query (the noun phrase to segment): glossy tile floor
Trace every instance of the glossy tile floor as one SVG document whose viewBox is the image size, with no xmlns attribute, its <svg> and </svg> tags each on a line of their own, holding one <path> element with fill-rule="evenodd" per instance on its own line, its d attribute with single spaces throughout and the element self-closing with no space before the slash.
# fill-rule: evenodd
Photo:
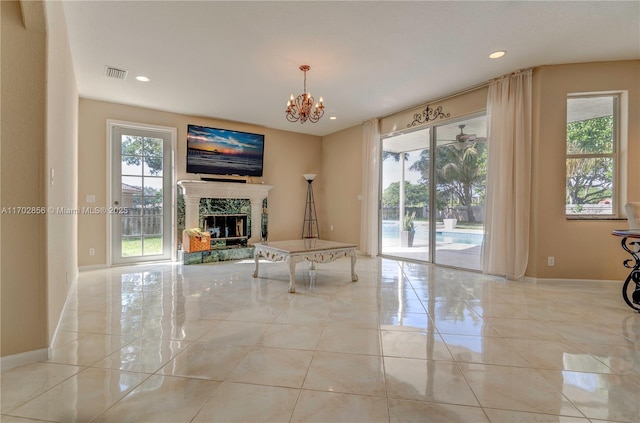
<svg viewBox="0 0 640 423">
<path fill-rule="evenodd" d="M 629 422 L 640 422 L 640 315 L 624 305 L 618 283 L 594 283 L 557 285 L 510 282 L 480 274 L 390 260 L 359 257 L 356 268 L 360 281 L 350 282 L 348 260 L 344 259 L 309 270 L 298 264 L 296 294 L 288 294 L 288 267 L 281 263 L 261 263 L 259 279 L 252 279 L 252 261 L 186 266 L 171 264 L 136 266 L 83 272 L 63 318 L 62 328 L 49 361 L 10 369 L 1 374 L 1 422 L 269 422 Z"/>
</svg>

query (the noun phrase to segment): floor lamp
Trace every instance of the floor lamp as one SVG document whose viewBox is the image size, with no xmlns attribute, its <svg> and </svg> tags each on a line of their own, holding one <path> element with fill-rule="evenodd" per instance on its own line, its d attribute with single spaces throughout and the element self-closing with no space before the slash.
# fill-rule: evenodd
<svg viewBox="0 0 640 423">
<path fill-rule="evenodd" d="M 304 174 L 303 176 L 308 183 L 306 204 L 303 224 L 302 237 L 303 239 L 314 238 L 319 238 L 319 232 L 313 192 L 312 183 L 316 176 L 316 174 Z"/>
</svg>

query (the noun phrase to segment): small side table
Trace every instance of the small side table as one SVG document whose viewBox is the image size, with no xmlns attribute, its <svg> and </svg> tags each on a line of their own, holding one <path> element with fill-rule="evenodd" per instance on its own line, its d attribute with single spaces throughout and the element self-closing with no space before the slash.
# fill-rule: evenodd
<svg viewBox="0 0 640 423">
<path fill-rule="evenodd" d="M 622 237 L 621 244 L 622 248 L 632 256 L 632 259 L 626 259 L 622 264 L 631 270 L 623 285 L 622 292 L 623 298 L 627 305 L 639 313 L 640 311 L 640 230 L 614 230 L 611 235 Z"/>
</svg>

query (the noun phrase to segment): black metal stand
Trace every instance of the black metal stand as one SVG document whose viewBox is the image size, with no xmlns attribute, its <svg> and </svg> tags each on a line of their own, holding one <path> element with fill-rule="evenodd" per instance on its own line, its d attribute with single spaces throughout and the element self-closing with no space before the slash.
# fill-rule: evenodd
<svg viewBox="0 0 640 423">
<path fill-rule="evenodd" d="M 304 219 L 303 223 L 302 238 L 320 238 L 317 222 L 317 217 L 313 192 L 312 185 L 313 179 L 307 180 L 308 184 L 306 204 Z"/>
<path fill-rule="evenodd" d="M 640 240 L 637 238 L 633 238 L 623 237 L 621 242 L 622 248 L 630 254 L 634 259 L 626 259 L 622 264 L 627 268 L 632 269 L 625 281 L 622 290 L 623 297 L 628 306 L 637 311 L 640 312 L 640 258 L 638 254 L 640 251 Z"/>
</svg>

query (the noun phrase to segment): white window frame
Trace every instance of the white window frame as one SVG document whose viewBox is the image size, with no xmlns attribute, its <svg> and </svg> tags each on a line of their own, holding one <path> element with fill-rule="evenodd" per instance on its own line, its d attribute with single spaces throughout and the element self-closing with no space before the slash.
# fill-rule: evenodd
<svg viewBox="0 0 640 423">
<path fill-rule="evenodd" d="M 604 214 L 574 214 L 568 213 L 566 208 L 567 204 L 565 202 L 565 214 L 567 219 L 574 220 L 593 220 L 622 219 L 626 218 L 624 210 L 624 205 L 626 201 L 627 149 L 627 114 L 628 106 L 627 93 L 619 91 L 608 91 L 604 92 L 578 93 L 571 93 L 567 95 L 567 100 L 578 98 L 614 97 L 613 120 L 613 153 L 591 153 L 571 154 L 567 151 L 566 138 L 566 125 L 565 129 L 565 182 L 566 180 L 566 161 L 571 158 L 610 157 L 613 159 L 613 165 L 612 212 Z M 566 198 L 566 181 L 565 183 L 565 200 Z"/>
</svg>

